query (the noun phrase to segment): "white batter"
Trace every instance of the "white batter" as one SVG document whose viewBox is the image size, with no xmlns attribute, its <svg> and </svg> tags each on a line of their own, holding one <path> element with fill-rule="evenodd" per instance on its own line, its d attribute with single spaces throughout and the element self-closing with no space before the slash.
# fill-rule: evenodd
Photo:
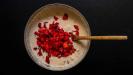
<svg viewBox="0 0 133 75">
<path fill-rule="evenodd" d="M 44 52 L 43 57 L 39 57 L 37 54 L 37 52 L 32 49 L 35 47 L 37 47 L 36 42 L 36 35 L 35 37 L 34 32 L 38 30 L 38 26 L 37 24 L 33 26 L 36 26 L 34 27 L 33 27 L 30 33 L 30 38 L 29 36 L 30 42 L 30 47 L 31 45 L 33 55 L 37 58 L 38 62 L 40 62 L 42 64 L 46 64 L 50 66 L 49 68 L 53 68 L 58 67 L 62 68 L 65 67 L 69 67 L 74 64 L 77 63 L 77 60 L 78 62 L 83 55 L 85 51 L 86 52 L 87 45 L 88 41 L 82 41 L 80 40 L 81 43 L 79 44 L 80 43 L 75 43 L 74 41 L 74 48 L 77 50 L 74 52 L 75 53 L 67 57 L 58 58 L 56 57 L 51 57 L 50 60 L 50 64 L 48 64 L 45 62 L 45 58 L 47 55 L 47 53 L 45 53 Z M 77 22 L 73 20 L 70 18 L 67 20 L 62 20 L 62 15 L 60 18 L 58 15 L 59 19 L 57 20 L 59 23 L 60 27 L 64 29 L 64 31 L 71 32 L 73 30 L 75 30 L 73 26 L 74 25 L 78 25 L 79 27 L 79 35 L 87 35 L 87 32 L 86 32 L 84 27 Z M 42 22 L 48 22 L 46 26 L 48 27 L 48 25 L 52 23 L 54 21 L 53 17 L 54 16 L 50 17 L 44 20 L 40 21 L 40 22 L 44 23 Z"/>
</svg>

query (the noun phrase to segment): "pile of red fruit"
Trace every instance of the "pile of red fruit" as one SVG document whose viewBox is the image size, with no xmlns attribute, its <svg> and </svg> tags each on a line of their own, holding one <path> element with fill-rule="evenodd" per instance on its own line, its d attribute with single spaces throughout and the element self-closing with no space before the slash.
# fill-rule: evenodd
<svg viewBox="0 0 133 75">
<path fill-rule="evenodd" d="M 34 50 L 38 52 L 36 53 L 40 56 L 43 56 L 43 53 L 46 52 L 47 54 L 46 58 L 45 59 L 46 63 L 50 64 L 48 63 L 50 63 L 49 58 L 52 56 L 60 58 L 61 57 L 66 57 L 70 55 L 75 52 L 76 49 L 74 48 L 73 43 L 72 36 L 75 32 L 75 36 L 76 34 L 78 37 L 79 33 L 79 29 L 77 25 L 74 25 L 75 30 L 71 32 L 65 32 L 62 27 L 61 29 L 58 22 L 57 23 L 58 17 L 56 16 L 52 17 L 54 18 L 54 20 L 52 24 L 49 24 L 49 27 L 48 27 L 45 25 L 49 22 L 39 23 L 38 24 L 38 29 L 39 27 L 38 31 L 35 31 L 34 33 L 36 36 L 37 41 L 36 42 L 38 47 L 35 47 Z M 68 19 L 68 15 L 67 14 L 63 14 L 65 15 L 62 18 L 62 20 L 66 20 Z"/>
</svg>

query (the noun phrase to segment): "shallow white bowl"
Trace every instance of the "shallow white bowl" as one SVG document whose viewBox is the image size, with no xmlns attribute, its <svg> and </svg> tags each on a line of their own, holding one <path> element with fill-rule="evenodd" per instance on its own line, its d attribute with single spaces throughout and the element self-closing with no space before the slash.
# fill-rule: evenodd
<svg viewBox="0 0 133 75">
<path fill-rule="evenodd" d="M 40 8 L 32 14 L 27 23 L 24 34 L 24 41 L 26 49 L 29 55 L 34 62 L 40 66 L 46 69 L 56 71 L 60 71 L 69 69 L 75 66 L 83 60 L 83 59 L 86 55 L 89 49 L 90 45 L 90 41 L 81 41 L 82 44 L 83 42 L 83 46 L 80 45 L 76 43 L 74 43 L 74 47 L 75 47 L 77 51 L 79 50 L 80 53 L 78 54 L 76 54 L 77 52 L 73 53 L 74 54 L 69 57 L 65 57 L 67 58 L 64 57 L 60 59 L 56 60 L 55 64 L 48 64 L 44 62 L 42 58 L 38 58 L 38 56 L 34 53 L 33 48 L 35 45 L 36 47 L 36 40 L 34 36 L 33 32 L 37 30 L 37 24 L 38 22 L 42 22 L 42 21 L 50 19 L 51 17 L 56 15 L 57 16 L 62 16 L 62 14 L 67 13 L 69 14 L 69 17 L 71 21 L 69 23 L 69 21 L 63 24 L 71 24 L 71 22 L 77 23 L 78 24 L 80 29 L 79 31 L 79 35 L 84 35 L 88 36 L 91 35 L 90 30 L 89 24 L 88 23 L 84 17 L 79 11 L 72 7 L 64 4 L 55 3 L 53 4 L 49 4 L 44 6 Z M 73 61 L 69 62 L 69 64 L 60 65 L 56 63 L 66 60 L 69 60 L 71 56 L 72 58 L 73 56 Z M 63 26 L 66 31 L 69 31 L 67 27 Z M 46 55 L 45 53 L 44 55 Z M 70 29 L 71 31 L 71 28 Z"/>
</svg>

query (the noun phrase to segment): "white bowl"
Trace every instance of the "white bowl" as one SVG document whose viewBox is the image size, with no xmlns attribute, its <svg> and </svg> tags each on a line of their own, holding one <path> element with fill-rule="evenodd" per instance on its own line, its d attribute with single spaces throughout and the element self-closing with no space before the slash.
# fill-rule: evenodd
<svg viewBox="0 0 133 75">
<path fill-rule="evenodd" d="M 61 16 L 65 13 L 67 13 L 69 16 L 69 20 L 64 23 L 61 23 L 64 30 L 67 31 L 71 31 L 73 27 L 73 24 L 77 24 L 78 25 L 80 30 L 79 31 L 79 35 L 83 35 L 87 36 L 91 35 L 90 29 L 89 25 L 84 17 L 79 11 L 72 7 L 64 4 L 54 3 L 55 4 L 50 4 L 43 6 L 33 13 L 31 17 L 29 19 L 26 26 L 24 34 L 24 38 L 25 46 L 29 55 L 34 62 L 40 66 L 46 69 L 56 71 L 60 71 L 69 69 L 75 66 L 83 60 L 83 59 L 86 55 L 89 49 L 90 45 L 90 41 L 85 40 L 83 41 L 79 41 L 81 42 L 80 44 L 75 42 L 74 43 L 74 47 L 76 48 L 76 52 L 75 52 L 71 55 L 67 57 L 63 57 L 59 59 L 59 58 L 52 57 L 50 60 L 51 62 L 51 64 L 49 64 L 45 63 L 45 60 L 42 60 L 45 58 L 46 54 L 44 52 L 44 58 L 42 57 L 43 58 L 38 57 L 36 53 L 33 51 L 33 47 L 37 46 L 36 45 L 36 41 L 35 37 L 33 33 L 37 30 L 37 23 L 39 22 L 51 20 L 52 17 L 56 15 L 57 16 Z M 59 21 L 61 21 L 60 18 Z M 61 63 L 64 62 L 66 63 Z M 69 64 L 68 62 L 69 60 Z"/>
</svg>

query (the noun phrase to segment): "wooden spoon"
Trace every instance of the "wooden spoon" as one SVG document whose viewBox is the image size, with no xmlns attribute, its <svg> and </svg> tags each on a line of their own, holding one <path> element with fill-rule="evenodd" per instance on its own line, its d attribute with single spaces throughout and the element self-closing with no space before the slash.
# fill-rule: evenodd
<svg viewBox="0 0 133 75">
<path fill-rule="evenodd" d="M 74 40 L 127 40 L 129 38 L 126 36 L 74 36 Z"/>
</svg>

